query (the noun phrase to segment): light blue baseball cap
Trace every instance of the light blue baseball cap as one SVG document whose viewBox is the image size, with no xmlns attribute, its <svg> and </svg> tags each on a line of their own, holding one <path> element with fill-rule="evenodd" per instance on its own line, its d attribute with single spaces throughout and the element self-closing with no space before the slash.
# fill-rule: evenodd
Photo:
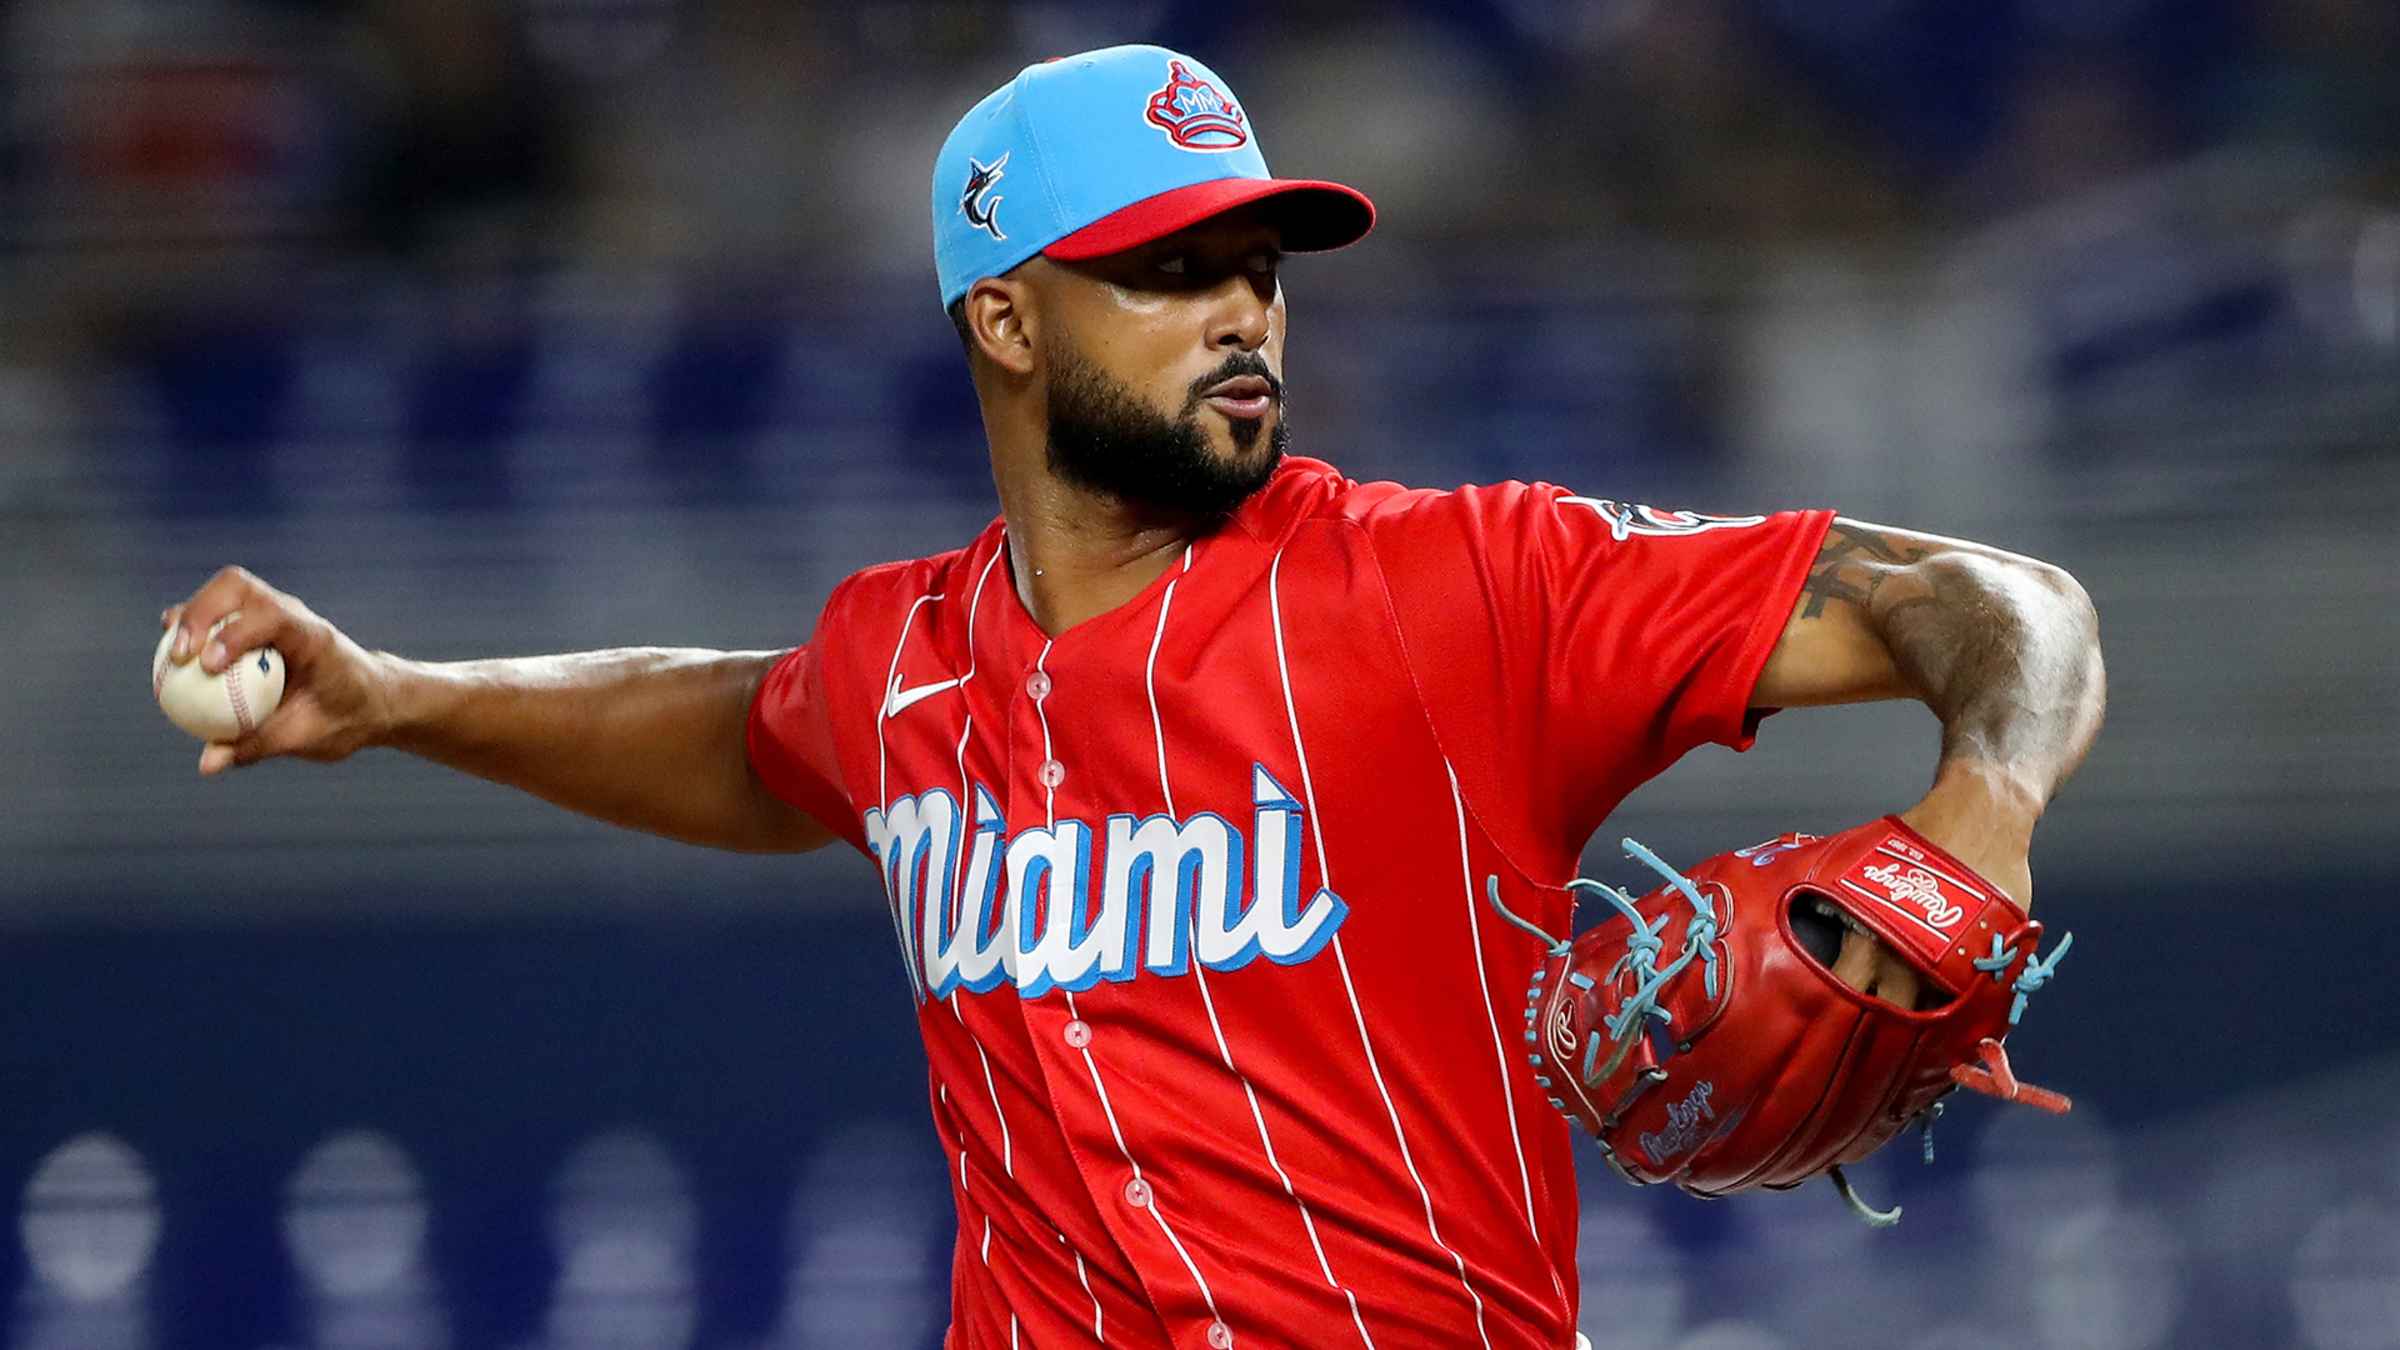
<svg viewBox="0 0 2400 1350">
<path fill-rule="evenodd" d="M 1100 257 L 1144 244 L 1236 207 L 1273 198 L 1286 251 L 1323 251 L 1352 244 L 1371 230 L 1375 212 L 1367 196 L 1339 183 L 1270 177 L 1249 119 L 1224 82 L 1198 60 L 1155 46 L 1126 44 L 1036 63 L 977 103 L 953 128 L 936 158 L 931 198 L 937 272 L 943 306 L 950 307 L 980 278 L 1001 275 L 1038 253 L 1065 261 Z"/>
</svg>

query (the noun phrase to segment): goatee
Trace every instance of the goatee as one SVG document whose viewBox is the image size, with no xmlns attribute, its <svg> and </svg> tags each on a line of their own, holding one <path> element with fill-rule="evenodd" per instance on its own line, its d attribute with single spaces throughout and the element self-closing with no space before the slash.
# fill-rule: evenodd
<svg viewBox="0 0 2400 1350">
<path fill-rule="evenodd" d="M 1207 520 L 1223 520 L 1268 481 L 1287 450 L 1288 434 L 1282 385 L 1255 353 L 1236 353 L 1192 385 L 1183 408 L 1176 417 L 1162 416 L 1062 341 L 1048 350 L 1048 464 L 1054 474 L 1080 487 L 1115 497 L 1132 506 Z M 1276 397 L 1271 431 L 1261 419 L 1231 419 L 1235 456 L 1214 453 L 1199 420 L 1203 390 L 1242 374 L 1268 379 Z M 1267 430 L 1266 450 L 1256 453 L 1261 430 Z"/>
</svg>

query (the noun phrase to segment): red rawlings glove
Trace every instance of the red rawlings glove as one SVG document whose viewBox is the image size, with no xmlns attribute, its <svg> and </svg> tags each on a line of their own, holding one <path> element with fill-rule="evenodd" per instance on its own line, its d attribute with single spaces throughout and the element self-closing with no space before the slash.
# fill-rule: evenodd
<svg viewBox="0 0 2400 1350">
<path fill-rule="evenodd" d="M 2002 892 L 1893 816 L 1824 839 L 1798 833 L 1709 859 L 1680 874 L 1630 839 L 1625 849 L 1668 881 L 1639 900 L 1588 879 L 1572 882 L 1620 911 L 1570 944 L 1556 940 L 1533 976 L 1528 996 L 1532 1067 L 1553 1105 L 1598 1137 L 1613 1167 L 1638 1185 L 1668 1181 L 1710 1198 L 1759 1187 L 1787 1189 L 1827 1172 L 1857 1212 L 1879 1226 L 1899 1217 L 1859 1202 L 1840 1173 L 1922 1116 L 1928 1131 L 1945 1095 L 1960 1086 L 2060 1113 L 2068 1099 L 2016 1081 L 2000 1043 L 2073 940 L 2069 934 L 2045 960 L 2035 956 L 2042 929 Z M 1830 972 L 1845 927 L 1869 932 L 1920 974 L 1919 1008 L 1907 1010 L 1852 988 Z"/>
</svg>

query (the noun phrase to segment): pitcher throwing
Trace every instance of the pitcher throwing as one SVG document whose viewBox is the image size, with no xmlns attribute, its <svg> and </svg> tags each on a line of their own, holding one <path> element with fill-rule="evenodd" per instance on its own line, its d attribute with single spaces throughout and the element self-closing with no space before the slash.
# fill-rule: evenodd
<svg viewBox="0 0 2400 1350">
<path fill-rule="evenodd" d="M 1128 45 L 1033 65 L 968 111 L 939 152 L 931 186 L 937 274 L 981 403 L 1001 514 L 961 549 L 862 570 L 836 588 L 807 643 L 779 653 L 641 649 L 436 665 L 363 650 L 293 598 L 229 568 L 164 619 L 208 670 L 271 643 L 288 661 L 290 692 L 258 730 L 203 752 L 204 774 L 284 754 L 324 760 L 391 745 L 615 823 L 721 848 L 797 852 L 841 840 L 877 865 L 929 1062 L 928 1098 L 957 1203 L 951 1347 L 1568 1347 L 1576 1341 L 1576 1205 L 1566 1084 L 1621 1096 L 1715 1052 L 1681 1046 L 1698 1027 L 1804 977 L 1843 991 L 1791 1013 L 1794 1034 L 1844 1043 L 1875 1018 L 2020 1002 L 2032 942 L 1993 968 L 1977 923 L 2025 936 L 2031 829 L 2100 726 L 2104 682 L 2091 604 L 2066 572 L 1991 548 L 1807 512 L 1707 516 L 1525 482 L 1437 491 L 1358 481 L 1287 449 L 1285 256 L 1355 243 L 1374 220 L 1367 197 L 1334 183 L 1270 178 L 1249 115 L 1218 75 L 1187 55 Z M 1943 725 L 1931 790 L 1894 820 L 1756 870 L 1841 897 L 1853 863 L 1903 868 L 1844 904 L 1755 903 L 1697 868 L 1677 877 L 1716 916 L 1704 927 L 1672 882 L 1616 920 L 1613 970 L 1564 952 L 1582 848 L 1622 797 L 1705 741 L 1745 747 L 1771 709 L 1904 697 L 1926 702 Z M 1747 1120 L 1799 1118 L 1820 1082 L 1676 1084 L 1629 1103 L 1591 1100 L 1629 1172 L 1739 1190 L 1717 1167 Z M 1608 995 L 1543 1002 L 1537 966 Z M 1564 1068 L 1540 1036 L 1571 1002 Z"/>
</svg>

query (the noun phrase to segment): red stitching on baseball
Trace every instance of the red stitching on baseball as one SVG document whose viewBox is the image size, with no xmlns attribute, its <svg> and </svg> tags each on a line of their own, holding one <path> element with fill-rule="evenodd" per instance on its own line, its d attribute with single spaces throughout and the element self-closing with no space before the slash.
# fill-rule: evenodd
<svg viewBox="0 0 2400 1350">
<path fill-rule="evenodd" d="M 225 682 L 229 698 L 239 729 L 245 733 L 255 730 L 255 724 L 251 716 L 243 689 L 242 670 L 243 662 L 238 657 L 225 671 Z"/>
</svg>

